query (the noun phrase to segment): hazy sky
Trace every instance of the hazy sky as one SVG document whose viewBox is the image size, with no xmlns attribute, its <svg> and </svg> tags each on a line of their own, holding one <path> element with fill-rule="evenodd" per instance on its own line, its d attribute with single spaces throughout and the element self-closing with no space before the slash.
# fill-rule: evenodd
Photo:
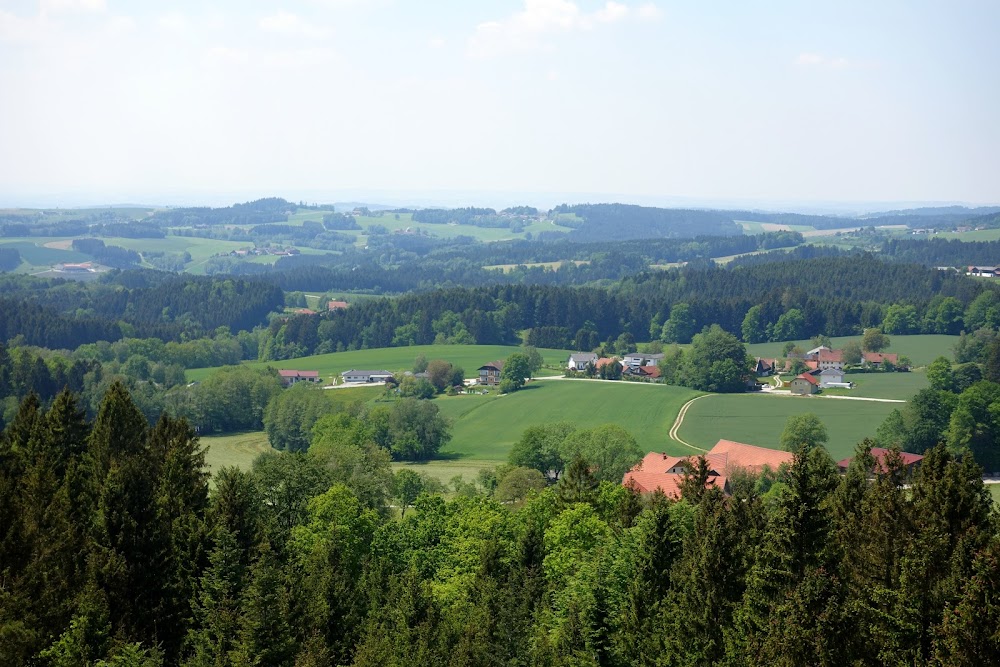
<svg viewBox="0 0 1000 667">
<path fill-rule="evenodd" d="M 158 0 L 0 0 L 0 203 L 209 201 L 271 195 L 329 201 L 373 193 L 416 198 L 444 192 L 586 193 L 775 201 L 1000 201 L 1000 39 L 1000 1 L 845 1 L 827 2 L 512 0 Z"/>
</svg>

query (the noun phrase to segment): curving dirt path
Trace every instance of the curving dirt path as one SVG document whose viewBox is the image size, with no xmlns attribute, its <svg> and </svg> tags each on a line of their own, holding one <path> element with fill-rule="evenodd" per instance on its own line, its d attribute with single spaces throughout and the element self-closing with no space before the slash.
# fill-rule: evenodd
<svg viewBox="0 0 1000 667">
<path fill-rule="evenodd" d="M 674 423 L 670 429 L 668 434 L 669 438 L 680 444 L 700 452 L 705 452 L 708 450 L 694 446 L 681 439 L 678 435 L 678 431 L 684 420 L 686 413 L 693 402 L 713 395 L 711 394 L 704 394 L 690 400 L 683 405 L 680 409 Z"/>
</svg>

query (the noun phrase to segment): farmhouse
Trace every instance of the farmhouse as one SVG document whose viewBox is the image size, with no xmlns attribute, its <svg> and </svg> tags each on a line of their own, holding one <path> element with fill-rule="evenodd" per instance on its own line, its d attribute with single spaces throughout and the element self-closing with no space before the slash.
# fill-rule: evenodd
<svg viewBox="0 0 1000 667">
<path fill-rule="evenodd" d="M 327 305 L 329 313 L 341 309 L 345 309 L 349 306 L 346 301 L 330 300 Z"/>
<path fill-rule="evenodd" d="M 832 368 L 828 368 L 821 371 L 818 376 L 820 383 L 820 388 L 826 388 L 832 386 L 844 384 L 844 374 L 843 370 Z"/>
<path fill-rule="evenodd" d="M 766 469 L 777 470 L 782 464 L 790 464 L 794 457 L 791 453 L 721 439 L 704 457 L 708 464 L 710 471 L 706 487 L 718 487 L 727 492 L 729 476 L 739 471 L 759 473 Z M 678 457 L 652 452 L 624 476 L 623 485 L 631 487 L 642 493 L 652 493 L 660 489 L 666 496 L 680 497 L 680 485 L 687 467 L 696 463 L 695 457 Z"/>
<path fill-rule="evenodd" d="M 288 370 L 279 370 L 278 373 L 284 387 L 288 387 L 301 382 L 308 382 L 319 383 L 321 379 L 318 371 Z"/>
<path fill-rule="evenodd" d="M 790 382 L 790 390 L 792 394 L 801 395 L 810 395 L 816 393 L 819 388 L 819 381 L 812 375 L 808 373 L 804 373 L 799 375 Z"/>
<path fill-rule="evenodd" d="M 775 365 L 774 360 L 769 360 L 758 357 L 755 364 L 755 374 L 758 376 L 769 376 L 774 373 Z"/>
<path fill-rule="evenodd" d="M 876 368 L 880 368 L 884 362 L 887 362 L 893 366 L 899 366 L 898 354 L 894 353 L 866 352 L 863 357 L 863 362 Z"/>
<path fill-rule="evenodd" d="M 1000 268 L 993 266 L 969 266 L 968 268 L 967 275 L 982 277 L 988 277 L 992 278 L 1000 275 Z"/>
<path fill-rule="evenodd" d="M 623 367 L 634 368 L 642 366 L 656 366 L 664 357 L 664 353 L 648 354 L 631 353 L 625 355 L 622 361 Z"/>
<path fill-rule="evenodd" d="M 874 469 L 869 471 L 869 474 L 880 473 L 886 473 L 888 469 L 886 462 L 891 450 L 883 448 L 871 448 L 870 453 L 874 460 Z M 919 466 L 924 457 L 920 455 L 904 452 L 899 452 L 900 459 L 904 468 L 908 474 L 913 474 Z M 842 473 L 846 471 L 854 457 L 848 457 L 838 462 L 838 467 Z"/>
<path fill-rule="evenodd" d="M 341 374 L 345 382 L 356 383 L 361 383 L 384 382 L 392 380 L 393 376 L 388 370 L 360 370 L 352 369 Z"/>
<path fill-rule="evenodd" d="M 595 353 L 592 352 L 586 353 L 571 354 L 567 363 L 567 367 L 569 370 L 580 371 L 584 370 L 587 366 L 596 364 L 598 357 Z"/>
<path fill-rule="evenodd" d="M 494 386 L 500 384 L 500 377 L 504 364 L 503 360 L 499 360 L 488 363 L 478 368 L 479 376 L 479 383 L 482 385 Z"/>
<path fill-rule="evenodd" d="M 657 379 L 661 377 L 661 372 L 658 366 L 654 365 L 643 365 L 645 366 L 631 367 L 627 367 L 622 374 L 630 376 L 653 379 Z"/>
</svg>

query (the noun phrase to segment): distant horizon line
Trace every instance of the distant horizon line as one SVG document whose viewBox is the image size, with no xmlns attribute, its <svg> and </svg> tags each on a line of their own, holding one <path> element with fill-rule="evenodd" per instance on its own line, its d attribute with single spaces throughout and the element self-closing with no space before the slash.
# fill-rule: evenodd
<svg viewBox="0 0 1000 667">
<path fill-rule="evenodd" d="M 340 206 L 351 205 L 384 208 L 453 208 L 477 206 L 499 209 L 527 204 L 547 211 L 561 204 L 614 203 L 656 207 L 722 210 L 751 210 L 819 215 L 854 216 L 887 211 L 957 206 L 971 209 L 1000 206 L 1000 200 L 989 202 L 974 202 L 962 200 L 843 200 L 728 197 L 708 197 L 665 195 L 642 195 L 615 193 L 484 191 L 449 190 L 435 191 L 345 190 L 337 192 L 304 191 L 263 195 L 237 190 L 191 191 L 167 193 L 93 194 L 76 192 L 59 194 L 47 193 L 22 194 L 0 193 L 0 208 L 38 210 L 51 209 L 154 208 L 223 207 L 270 197 L 280 197 L 292 203 L 323 206 Z"/>
</svg>

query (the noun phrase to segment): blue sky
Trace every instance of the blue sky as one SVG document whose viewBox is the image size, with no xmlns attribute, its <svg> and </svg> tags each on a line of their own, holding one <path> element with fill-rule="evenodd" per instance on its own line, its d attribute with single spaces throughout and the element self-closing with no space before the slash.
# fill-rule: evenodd
<svg viewBox="0 0 1000 667">
<path fill-rule="evenodd" d="M 353 198 L 481 203 L 515 200 L 546 206 L 564 197 L 642 201 L 821 202 L 1000 202 L 1000 124 L 996 120 L 1000 99 L 1000 2 L 705 2 L 550 0 L 341 0 L 233 1 L 0 0 L 0 203 L 223 202 L 230 199 L 274 195 L 320 202 Z"/>
</svg>

